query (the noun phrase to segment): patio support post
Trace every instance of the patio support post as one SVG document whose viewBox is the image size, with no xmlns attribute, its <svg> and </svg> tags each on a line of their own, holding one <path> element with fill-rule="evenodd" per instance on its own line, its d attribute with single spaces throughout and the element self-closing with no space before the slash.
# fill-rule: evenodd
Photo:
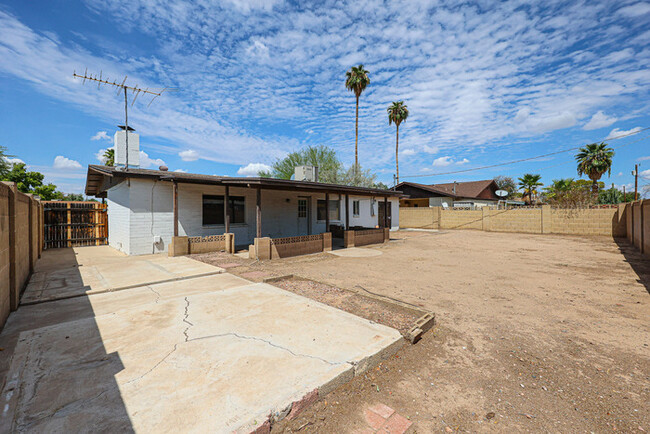
<svg viewBox="0 0 650 434">
<path fill-rule="evenodd" d="M 225 232 L 223 233 L 230 233 L 230 218 L 229 197 L 229 186 L 225 186 L 224 205 L 224 216 Z"/>
<path fill-rule="evenodd" d="M 384 198 L 384 226 L 385 228 L 388 227 L 388 198 L 386 195 Z"/>
<path fill-rule="evenodd" d="M 349 230 L 349 196 L 347 193 L 345 196 L 345 210 L 346 226 L 346 230 Z"/>
<path fill-rule="evenodd" d="M 178 184 L 175 180 L 173 183 L 173 229 L 174 237 L 177 237 L 179 235 L 178 230 Z"/>
<path fill-rule="evenodd" d="M 261 209 L 261 188 L 257 187 L 256 206 L 256 236 L 257 238 L 261 238 L 261 232 L 262 234 L 261 225 L 262 212 Z"/>
<path fill-rule="evenodd" d="M 325 220 L 325 226 L 326 224 L 325 232 L 329 232 L 330 231 L 329 226 L 330 228 L 329 211 L 329 193 L 326 193 L 325 196 L 326 213 Z"/>
</svg>

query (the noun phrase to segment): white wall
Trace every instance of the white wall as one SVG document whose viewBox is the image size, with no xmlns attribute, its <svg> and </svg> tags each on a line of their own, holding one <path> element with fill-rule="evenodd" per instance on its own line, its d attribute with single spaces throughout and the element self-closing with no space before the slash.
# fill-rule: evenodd
<svg viewBox="0 0 650 434">
<path fill-rule="evenodd" d="M 166 252 L 173 235 L 173 217 L 172 186 L 171 182 L 131 179 L 130 188 L 125 181 L 108 191 L 109 209 L 109 244 L 119 250 L 132 255 Z M 274 238 L 304 235 L 298 232 L 298 197 L 308 197 L 311 221 L 311 235 L 325 232 L 325 221 L 317 221 L 317 199 L 326 199 L 324 194 L 302 193 L 287 191 L 262 190 L 262 235 Z M 225 187 L 187 184 L 178 184 L 179 236 L 203 236 L 224 234 L 225 225 L 202 225 L 202 195 L 224 195 Z M 245 223 L 231 224 L 230 231 L 235 234 L 236 245 L 251 245 L 256 235 L 256 190 L 251 188 L 236 188 L 230 187 L 230 196 L 245 196 Z M 374 216 L 370 211 L 372 197 L 350 196 L 350 225 L 374 228 L 378 223 L 378 204 L 384 198 L 376 198 Z M 392 197 L 389 201 L 392 208 L 392 229 L 397 230 L 399 226 L 399 200 Z M 340 220 L 331 220 L 330 224 L 345 224 L 345 195 L 340 195 Z M 352 200 L 360 200 L 360 216 L 353 216 Z M 339 195 L 330 194 L 330 201 L 339 200 Z M 154 244 L 154 236 L 160 236 L 162 242 Z"/>
<path fill-rule="evenodd" d="M 130 227 L 130 214 L 129 191 L 126 181 L 110 189 L 107 194 L 108 229 L 108 244 L 112 247 L 122 252 L 129 253 Z"/>
</svg>

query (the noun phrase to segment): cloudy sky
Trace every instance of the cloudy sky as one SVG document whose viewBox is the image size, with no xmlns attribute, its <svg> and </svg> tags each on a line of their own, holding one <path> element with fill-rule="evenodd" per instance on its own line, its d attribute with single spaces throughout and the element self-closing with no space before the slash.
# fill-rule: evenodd
<svg viewBox="0 0 650 434">
<path fill-rule="evenodd" d="M 386 109 L 391 101 L 404 100 L 412 114 L 400 129 L 400 179 L 426 183 L 489 178 L 499 175 L 519 176 L 525 172 L 541 173 L 546 184 L 559 177 L 577 177 L 571 152 L 527 162 L 473 172 L 429 176 L 550 153 L 650 126 L 650 2 L 598 2 L 525 1 L 464 3 L 411 0 L 407 2 L 351 1 L 286 2 L 281 0 L 140 0 L 0 1 L 0 144 L 66 191 L 78 192 L 83 189 L 86 165 L 99 163 L 102 150 L 110 146 L 117 123 L 123 123 L 123 102 L 114 90 L 73 80 L 72 71 L 89 71 L 146 88 L 176 88 L 148 106 L 149 98 L 140 97 L 129 111 L 130 124 L 141 134 L 141 165 L 217 175 L 250 175 L 291 151 L 308 145 L 323 144 L 334 147 L 347 165 L 354 159 L 354 95 L 344 88 L 345 70 L 362 62 L 370 72 L 371 83 L 361 98 L 359 138 L 360 162 L 389 184 L 395 171 L 395 128 L 388 125 Z M 650 138 L 650 130 L 609 142 L 617 151 L 609 183 L 631 186 L 633 164 L 639 163 L 650 181 Z"/>
</svg>

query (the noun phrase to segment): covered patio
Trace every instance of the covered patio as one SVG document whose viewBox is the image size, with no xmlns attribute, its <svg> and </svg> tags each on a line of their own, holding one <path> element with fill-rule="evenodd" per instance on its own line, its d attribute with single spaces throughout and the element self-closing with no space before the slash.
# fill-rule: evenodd
<svg viewBox="0 0 650 434">
<path fill-rule="evenodd" d="M 176 255 L 221 250 L 233 253 L 239 248 L 247 248 L 255 258 L 265 259 L 332 249 L 332 237 L 341 239 L 344 247 L 367 244 L 387 240 L 390 228 L 399 228 L 398 211 L 400 192 L 388 190 L 314 182 L 266 178 L 237 178 L 141 169 L 120 170 L 104 166 L 89 166 L 86 190 L 86 194 L 107 198 L 109 205 L 109 245 L 130 254 L 154 253 L 168 251 L 170 255 Z M 128 230 L 115 230 L 115 224 L 124 227 Z"/>
</svg>

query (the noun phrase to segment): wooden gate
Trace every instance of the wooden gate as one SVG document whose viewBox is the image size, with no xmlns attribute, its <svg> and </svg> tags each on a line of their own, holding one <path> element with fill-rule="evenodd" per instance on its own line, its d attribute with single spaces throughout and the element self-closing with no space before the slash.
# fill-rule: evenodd
<svg viewBox="0 0 650 434">
<path fill-rule="evenodd" d="M 93 202 L 49 201 L 44 201 L 44 231 L 45 249 L 52 248 L 86 246 L 107 244 L 108 234 L 107 208 L 105 203 Z"/>
</svg>

